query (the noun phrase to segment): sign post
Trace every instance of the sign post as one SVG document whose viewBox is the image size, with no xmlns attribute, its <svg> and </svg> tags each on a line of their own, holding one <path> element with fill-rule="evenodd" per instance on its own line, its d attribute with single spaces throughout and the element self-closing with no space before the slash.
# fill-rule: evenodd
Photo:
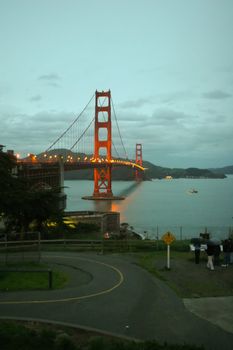
<svg viewBox="0 0 233 350">
<path fill-rule="evenodd" d="M 167 269 L 170 270 L 170 244 L 176 239 L 174 235 L 172 233 L 168 231 L 169 232 L 167 232 L 162 236 L 162 240 L 167 244 Z"/>
<path fill-rule="evenodd" d="M 167 244 L 167 269 L 170 269 L 170 244 Z"/>
</svg>

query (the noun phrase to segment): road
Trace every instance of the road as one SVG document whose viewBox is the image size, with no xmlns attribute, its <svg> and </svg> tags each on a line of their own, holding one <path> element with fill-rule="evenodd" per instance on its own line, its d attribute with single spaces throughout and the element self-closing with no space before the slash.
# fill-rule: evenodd
<svg viewBox="0 0 233 350">
<path fill-rule="evenodd" d="M 199 345 L 204 345 L 206 349 L 219 350 L 224 346 L 224 350 L 233 350 L 233 331 L 221 324 L 214 324 L 210 317 L 208 321 L 204 311 L 199 315 L 197 309 L 192 310 L 191 300 L 182 301 L 164 282 L 159 280 L 135 264 L 134 259 L 126 255 L 106 255 L 56 252 L 50 253 L 44 252 L 42 257 L 44 261 L 56 266 L 63 270 L 70 275 L 70 281 L 66 288 L 59 290 L 36 291 L 30 292 L 0 292 L 0 318 L 20 318 L 59 322 L 71 325 L 90 328 L 100 331 L 142 340 L 149 339 L 154 339 L 159 342 L 180 343 L 187 343 Z"/>
</svg>

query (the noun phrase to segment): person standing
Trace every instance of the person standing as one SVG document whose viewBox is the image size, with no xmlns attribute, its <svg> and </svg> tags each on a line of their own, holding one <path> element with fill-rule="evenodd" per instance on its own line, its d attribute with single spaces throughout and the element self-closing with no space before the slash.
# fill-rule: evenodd
<svg viewBox="0 0 233 350">
<path fill-rule="evenodd" d="M 195 242 L 194 246 L 195 260 L 195 264 L 199 264 L 200 258 L 200 254 L 201 246 L 200 242 Z"/>
<path fill-rule="evenodd" d="M 230 264 L 233 264 L 233 238 L 230 238 Z"/>
<path fill-rule="evenodd" d="M 231 247 L 231 243 L 230 239 L 226 239 L 223 241 L 223 245 L 224 259 L 224 264 L 222 264 L 222 267 L 228 267 L 228 266 L 230 263 Z"/>
<path fill-rule="evenodd" d="M 206 251 L 208 258 L 207 264 L 207 268 L 211 270 L 212 271 L 214 271 L 213 257 L 214 255 L 214 245 L 210 244 L 207 243 L 207 247 Z"/>
<path fill-rule="evenodd" d="M 220 257 L 221 249 L 219 244 L 216 244 L 214 247 L 214 258 L 213 256 L 214 260 L 214 264 L 215 266 L 219 266 L 220 264 Z"/>
</svg>

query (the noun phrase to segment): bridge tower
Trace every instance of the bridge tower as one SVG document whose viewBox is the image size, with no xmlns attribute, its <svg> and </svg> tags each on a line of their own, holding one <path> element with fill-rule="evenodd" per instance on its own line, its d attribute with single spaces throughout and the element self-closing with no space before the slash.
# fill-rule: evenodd
<svg viewBox="0 0 233 350">
<path fill-rule="evenodd" d="M 100 92 L 96 91 L 95 96 L 95 125 L 94 148 L 94 158 L 99 159 L 103 157 L 100 153 L 101 151 L 104 152 L 104 157 L 107 161 L 105 167 L 101 168 L 94 168 L 94 188 L 93 197 L 97 199 L 99 198 L 108 199 L 113 198 L 111 178 L 111 172 L 112 168 L 110 163 L 112 155 L 112 137 L 111 114 L 111 90 Z"/>
<path fill-rule="evenodd" d="M 142 144 L 136 144 L 136 152 L 135 163 L 141 166 L 143 165 L 142 156 Z M 142 179 L 142 171 L 136 170 L 135 173 L 135 180 L 137 181 L 141 181 Z"/>
</svg>

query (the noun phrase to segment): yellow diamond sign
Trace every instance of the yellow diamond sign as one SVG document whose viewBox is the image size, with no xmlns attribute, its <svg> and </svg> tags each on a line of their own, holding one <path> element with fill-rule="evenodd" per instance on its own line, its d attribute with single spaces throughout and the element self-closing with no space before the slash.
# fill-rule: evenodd
<svg viewBox="0 0 233 350">
<path fill-rule="evenodd" d="M 172 243 L 176 238 L 175 237 L 172 233 L 168 231 L 169 232 L 167 232 L 162 236 L 162 240 L 168 245 Z"/>
</svg>

